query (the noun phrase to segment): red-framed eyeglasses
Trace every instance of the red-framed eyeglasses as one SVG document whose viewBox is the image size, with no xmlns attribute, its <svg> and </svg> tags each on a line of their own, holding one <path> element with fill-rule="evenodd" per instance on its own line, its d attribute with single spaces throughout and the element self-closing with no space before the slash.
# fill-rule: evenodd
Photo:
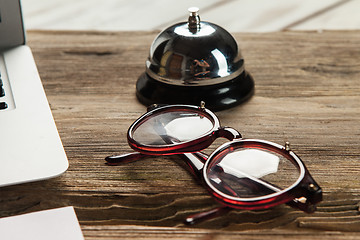
<svg viewBox="0 0 360 240">
<path fill-rule="evenodd" d="M 110 166 L 139 159 L 149 155 L 171 155 L 178 154 L 182 156 L 192 171 L 203 183 L 210 193 L 223 206 L 213 210 L 188 217 L 184 223 L 192 224 L 226 212 L 234 208 L 252 210 L 269 208 L 284 203 L 308 213 L 315 212 L 317 203 L 322 200 L 322 191 L 319 185 L 313 179 L 302 161 L 290 148 L 289 144 L 281 145 L 264 140 L 254 139 L 243 139 L 240 133 L 233 128 L 221 127 L 219 120 L 215 114 L 204 107 L 203 102 L 200 107 L 188 105 L 168 105 L 154 107 L 135 121 L 129 128 L 127 136 L 129 145 L 137 152 L 116 156 L 111 156 L 104 158 Z M 219 147 L 209 156 L 199 152 L 212 144 L 219 136 L 230 140 Z"/>
</svg>

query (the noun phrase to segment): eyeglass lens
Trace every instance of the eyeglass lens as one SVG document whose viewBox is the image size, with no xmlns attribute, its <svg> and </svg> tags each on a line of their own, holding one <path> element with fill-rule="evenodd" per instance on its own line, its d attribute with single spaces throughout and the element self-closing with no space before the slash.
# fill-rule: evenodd
<svg viewBox="0 0 360 240">
<path fill-rule="evenodd" d="M 214 124 L 211 119 L 199 112 L 181 111 L 170 112 L 160 113 L 145 119 L 132 131 L 133 139 L 141 144 L 157 146 L 166 145 L 170 143 L 178 143 L 193 140 L 213 130 Z"/>
<path fill-rule="evenodd" d="M 293 164 L 292 161 L 277 153 L 264 149 L 244 147 L 232 147 L 213 157 L 206 170 L 206 174 L 205 174 L 209 184 L 220 192 L 232 196 L 230 197 L 249 198 L 262 197 L 275 192 L 278 192 L 292 185 L 299 178 L 300 174 L 298 167 Z"/>
</svg>

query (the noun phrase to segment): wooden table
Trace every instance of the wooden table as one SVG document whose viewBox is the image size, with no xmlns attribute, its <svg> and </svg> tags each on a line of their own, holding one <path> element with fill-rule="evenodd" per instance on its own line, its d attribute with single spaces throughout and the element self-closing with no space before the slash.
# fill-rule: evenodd
<svg viewBox="0 0 360 240">
<path fill-rule="evenodd" d="M 360 239 L 360 76 L 360 31 L 322 32 L 287 32 L 256 34 L 234 33 L 245 59 L 247 70 L 253 75 L 256 85 L 255 95 L 248 101 L 237 107 L 217 113 L 223 125 L 235 127 L 247 138 L 265 139 L 282 144 L 290 140 L 293 149 L 299 154 L 324 192 L 324 200 L 318 207 L 318 211 L 310 215 L 283 205 L 268 210 L 254 211 L 235 211 L 192 227 L 183 226 L 182 221 L 187 215 L 218 206 L 205 190 L 184 167 L 179 157 L 155 157 L 119 166 L 106 166 L 104 156 L 131 151 L 126 142 L 126 132 L 130 124 L 146 110 L 135 98 L 135 82 L 145 68 L 144 62 L 156 32 L 45 32 L 32 31 L 28 33 L 28 43 L 32 49 L 55 120 L 70 162 L 69 170 L 61 176 L 50 180 L 0 188 L 0 217 L 8 216 L 65 206 L 74 206 L 84 235 L 86 239 L 238 239 Z M 218 141 L 206 151 L 214 150 L 222 141 Z"/>
</svg>

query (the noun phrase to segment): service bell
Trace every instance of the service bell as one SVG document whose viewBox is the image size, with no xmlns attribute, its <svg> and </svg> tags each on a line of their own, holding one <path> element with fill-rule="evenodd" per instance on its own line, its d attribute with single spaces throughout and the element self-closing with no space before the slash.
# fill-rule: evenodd
<svg viewBox="0 0 360 240">
<path fill-rule="evenodd" d="M 232 35 L 220 26 L 212 23 L 201 21 L 198 12 L 199 8 L 190 8 L 188 21 L 175 24 L 162 31 L 155 39 L 150 48 L 150 53 L 146 63 L 146 70 L 139 78 L 136 85 L 137 96 L 140 102 L 146 105 L 157 103 L 162 104 L 188 104 L 197 105 L 202 101 L 206 102 L 206 107 L 215 111 L 232 107 L 239 104 L 250 97 L 254 91 L 254 82 L 252 77 L 245 69 L 244 64 L 244 60 Z"/>
</svg>

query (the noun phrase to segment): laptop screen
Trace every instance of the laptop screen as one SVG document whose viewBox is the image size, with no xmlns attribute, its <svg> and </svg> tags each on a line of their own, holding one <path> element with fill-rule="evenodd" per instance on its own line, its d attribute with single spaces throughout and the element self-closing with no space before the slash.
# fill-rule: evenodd
<svg viewBox="0 0 360 240">
<path fill-rule="evenodd" d="M 25 43 L 25 37 L 23 25 L 21 9 L 21 5 L 19 0 L 0 0 L 0 49 L 9 48 L 15 46 L 21 45 Z"/>
</svg>

